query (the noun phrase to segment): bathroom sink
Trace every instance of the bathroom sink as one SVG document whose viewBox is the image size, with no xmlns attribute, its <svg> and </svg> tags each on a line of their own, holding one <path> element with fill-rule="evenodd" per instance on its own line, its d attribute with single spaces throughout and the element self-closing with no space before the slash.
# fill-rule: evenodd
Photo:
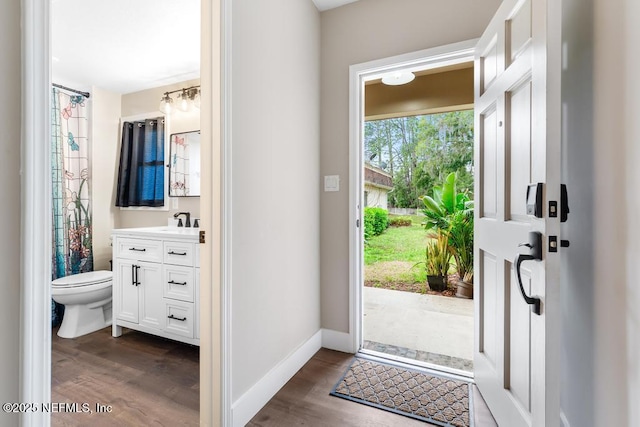
<svg viewBox="0 0 640 427">
<path fill-rule="evenodd" d="M 146 228 L 150 232 L 156 232 L 172 234 L 198 234 L 200 228 L 186 227 L 180 227 L 162 226 L 157 227 L 147 227 L 139 229 L 144 231 Z"/>
<path fill-rule="evenodd" d="M 167 236 L 198 236 L 200 230 L 199 228 L 187 227 L 159 226 L 154 227 L 147 227 L 131 228 L 112 230 L 116 233 L 121 234 L 135 233 L 152 234 Z"/>
</svg>

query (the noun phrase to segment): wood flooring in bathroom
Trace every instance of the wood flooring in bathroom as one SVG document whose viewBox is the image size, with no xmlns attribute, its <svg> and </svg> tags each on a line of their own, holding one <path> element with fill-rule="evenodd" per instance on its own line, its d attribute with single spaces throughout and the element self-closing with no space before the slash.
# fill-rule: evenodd
<svg viewBox="0 0 640 427">
<path fill-rule="evenodd" d="M 199 426 L 199 347 L 189 345 L 126 329 L 120 338 L 112 338 L 110 327 L 75 339 L 64 339 L 57 337 L 55 328 L 52 337 L 52 402 L 78 404 L 77 411 L 83 411 L 82 404 L 87 404 L 92 413 L 66 412 L 66 409 L 76 409 L 69 405 L 58 405 L 58 412 L 52 414 L 52 426 L 60 427 L 90 426 L 94 427 L 129 426 Z"/>
</svg>

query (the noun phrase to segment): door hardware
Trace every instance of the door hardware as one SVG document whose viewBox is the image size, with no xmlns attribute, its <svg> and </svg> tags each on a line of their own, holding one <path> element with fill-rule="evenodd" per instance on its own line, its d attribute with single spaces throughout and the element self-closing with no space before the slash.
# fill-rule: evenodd
<svg viewBox="0 0 640 427">
<path fill-rule="evenodd" d="M 514 266 L 517 279 L 521 293 L 525 302 L 531 306 L 531 311 L 538 315 L 541 315 L 541 302 L 540 298 L 528 296 L 525 291 L 522 282 L 520 269 L 522 262 L 529 261 L 538 261 L 542 260 L 542 234 L 539 232 L 529 232 L 529 242 L 520 244 L 519 246 L 529 247 L 529 254 L 518 254 L 514 261 Z"/>
<path fill-rule="evenodd" d="M 538 183 L 534 184 L 530 184 L 527 188 L 526 199 L 526 211 L 527 215 L 531 215 L 541 219 L 543 215 L 543 203 L 542 199 L 543 187 L 543 183 Z"/>
<path fill-rule="evenodd" d="M 560 208 L 561 212 L 561 222 L 566 222 L 568 218 L 568 215 L 570 212 L 568 204 L 568 197 L 567 188 L 565 184 L 561 184 L 561 204 Z"/>
<path fill-rule="evenodd" d="M 138 280 L 138 271 L 140 267 L 136 265 L 132 264 L 131 266 L 132 270 L 132 285 L 137 286 L 141 283 Z"/>
<path fill-rule="evenodd" d="M 549 252 L 558 252 L 558 240 L 557 236 L 549 236 L 549 246 L 548 248 Z M 570 246 L 570 244 L 569 240 L 565 240 L 564 239 L 560 240 L 560 247 L 566 248 Z"/>
<path fill-rule="evenodd" d="M 204 230 L 200 230 L 199 233 L 199 242 L 200 244 L 204 244 L 205 242 L 205 232 Z"/>
</svg>

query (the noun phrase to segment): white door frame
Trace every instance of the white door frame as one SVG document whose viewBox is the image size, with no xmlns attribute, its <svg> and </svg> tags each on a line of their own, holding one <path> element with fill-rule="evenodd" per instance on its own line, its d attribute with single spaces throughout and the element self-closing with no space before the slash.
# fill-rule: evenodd
<svg viewBox="0 0 640 427">
<path fill-rule="evenodd" d="M 349 199 L 349 252 L 350 256 L 349 269 L 349 303 L 350 309 L 349 324 L 351 352 L 355 353 L 361 348 L 363 341 L 363 297 L 362 293 L 363 275 L 363 228 L 359 226 L 363 221 L 362 209 L 363 203 L 363 133 L 364 111 L 364 82 L 380 78 L 384 74 L 398 70 L 415 71 L 442 67 L 465 62 L 473 62 L 477 39 L 469 40 L 350 66 L 349 75 Z"/>
<path fill-rule="evenodd" d="M 41 212 L 51 212 L 50 150 L 44 149 L 50 140 L 51 49 L 50 38 L 50 1 L 22 0 L 22 76 L 21 173 L 21 260 L 20 379 L 20 401 L 26 403 L 46 403 L 51 401 L 51 292 L 49 284 L 51 280 L 51 245 L 42 245 L 43 237 L 51 233 L 51 217 Z M 229 112 L 230 101 L 231 0 L 202 1 L 202 62 L 203 112 L 201 119 L 201 131 L 213 142 L 209 152 L 211 163 L 210 172 L 204 178 L 210 180 L 207 207 L 203 206 L 202 224 L 210 229 L 203 252 L 204 266 L 209 266 L 206 276 L 211 284 L 201 296 L 200 309 L 201 315 L 200 402 L 200 424 L 209 426 L 228 425 L 231 413 L 230 326 L 231 313 L 230 274 L 230 214 L 231 164 L 229 114 L 221 115 L 222 110 Z M 22 412 L 20 422 L 23 427 L 50 426 L 50 414 L 42 411 Z"/>
</svg>

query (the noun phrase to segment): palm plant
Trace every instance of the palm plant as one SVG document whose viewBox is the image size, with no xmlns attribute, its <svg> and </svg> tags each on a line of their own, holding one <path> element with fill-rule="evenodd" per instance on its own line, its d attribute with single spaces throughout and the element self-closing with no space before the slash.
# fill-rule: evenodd
<svg viewBox="0 0 640 427">
<path fill-rule="evenodd" d="M 448 238 L 449 249 L 454 257 L 460 279 L 464 282 L 472 283 L 473 275 L 473 244 L 474 216 L 473 212 L 474 206 L 473 201 L 469 199 L 468 194 L 457 192 L 457 177 L 456 173 L 450 173 L 446 178 L 442 186 L 433 187 L 433 197 L 423 195 L 422 200 L 425 206 L 423 210 L 426 220 L 422 223 L 427 230 L 434 230 Z"/>
<path fill-rule="evenodd" d="M 426 220 L 422 223 L 427 230 L 433 229 L 446 232 L 450 227 L 449 217 L 457 212 L 468 212 L 473 210 L 473 202 L 466 193 L 458 193 L 456 184 L 457 182 L 457 176 L 455 172 L 451 172 L 446 178 L 442 186 L 435 186 L 433 189 L 433 197 L 426 195 L 420 198 L 425 206 L 423 210 Z"/>
<path fill-rule="evenodd" d="M 436 276 L 446 276 L 449 270 L 452 254 L 449 248 L 448 237 L 443 234 L 438 234 L 436 238 L 427 243 L 426 250 L 426 269 L 427 275 Z"/>
<path fill-rule="evenodd" d="M 449 241 L 449 246 L 455 260 L 459 277 L 463 282 L 472 283 L 473 277 L 473 249 L 474 221 L 473 211 L 459 211 L 448 217 L 449 227 L 447 234 Z"/>
</svg>

